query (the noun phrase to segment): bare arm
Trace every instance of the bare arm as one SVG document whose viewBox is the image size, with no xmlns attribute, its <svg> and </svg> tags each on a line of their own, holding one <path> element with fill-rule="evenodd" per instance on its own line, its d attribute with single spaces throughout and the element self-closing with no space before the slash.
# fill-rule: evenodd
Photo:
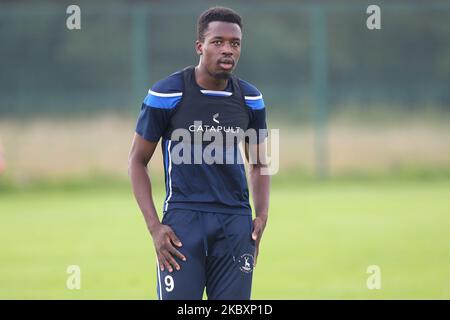
<svg viewBox="0 0 450 320">
<path fill-rule="evenodd" d="M 172 267 L 178 270 L 181 268 L 172 255 L 174 255 L 183 260 L 187 260 L 173 245 L 180 247 L 182 246 L 181 242 L 176 236 L 172 229 L 168 226 L 161 224 L 153 201 L 150 177 L 148 173 L 147 165 L 153 155 L 158 142 L 151 142 L 144 139 L 137 134 L 135 134 L 129 156 L 129 164 L 128 169 L 134 195 L 143 215 L 154 242 L 157 255 L 161 270 L 164 271 L 164 266 L 172 273 Z"/>
<path fill-rule="evenodd" d="M 261 174 L 261 169 L 267 166 L 265 150 L 266 152 L 266 141 L 258 145 L 254 144 L 246 144 L 247 156 L 250 162 L 249 169 L 250 181 L 250 185 L 256 217 L 253 221 L 253 229 L 252 238 L 256 241 L 255 264 L 256 265 L 257 258 L 259 251 L 259 245 L 268 219 L 270 184 L 270 175 L 265 175 Z"/>
<path fill-rule="evenodd" d="M 148 173 L 147 165 L 152 157 L 157 145 L 157 142 L 151 142 L 144 139 L 137 134 L 135 134 L 129 156 L 129 162 L 128 171 L 131 181 L 134 195 L 146 221 L 147 227 L 151 233 L 160 223 L 153 200 L 151 188 L 151 182 Z"/>
</svg>

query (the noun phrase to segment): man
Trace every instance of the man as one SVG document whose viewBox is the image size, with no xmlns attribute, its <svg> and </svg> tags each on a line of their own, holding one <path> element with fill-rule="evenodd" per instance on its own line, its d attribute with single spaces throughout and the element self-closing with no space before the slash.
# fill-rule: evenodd
<svg viewBox="0 0 450 320">
<path fill-rule="evenodd" d="M 250 153 L 256 160 L 250 167 L 250 181 L 256 217 L 253 222 L 244 165 L 238 161 L 241 155 L 239 151 L 234 153 L 237 141 L 210 152 L 208 157 L 220 160 L 212 163 L 205 154 L 211 151 L 206 138 L 198 142 L 195 137 L 209 134 L 219 141 L 226 136 L 256 130 L 266 129 L 265 108 L 261 93 L 252 85 L 232 75 L 240 56 L 242 36 L 242 19 L 235 11 L 223 7 L 214 7 L 202 13 L 198 20 L 196 51 L 200 58 L 197 66 L 183 69 L 158 82 L 150 89 L 141 109 L 129 158 L 129 171 L 135 196 L 153 239 L 157 255 L 158 279 L 157 291 L 159 299 L 202 299 L 205 286 L 208 299 L 250 299 L 253 267 L 256 261 L 260 242 L 268 217 L 270 177 L 261 173 L 264 153 L 259 151 L 265 150 L 266 135 L 259 135 L 252 141 L 246 140 L 246 156 Z M 146 167 L 161 137 L 167 195 L 163 207 L 163 217 L 160 223 L 151 194 L 151 184 Z M 176 139 L 175 132 L 188 132 L 187 140 Z M 191 161 L 199 151 L 203 158 L 201 162 Z M 231 154 L 232 162 L 219 161 Z M 185 162 L 174 161 L 181 153 Z"/>
</svg>

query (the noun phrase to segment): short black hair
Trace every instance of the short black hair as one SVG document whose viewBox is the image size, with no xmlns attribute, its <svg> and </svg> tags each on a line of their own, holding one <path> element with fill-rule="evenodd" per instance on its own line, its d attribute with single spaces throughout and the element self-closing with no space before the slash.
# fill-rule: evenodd
<svg viewBox="0 0 450 320">
<path fill-rule="evenodd" d="M 197 28 L 197 39 L 202 42 L 204 41 L 205 37 L 205 32 L 207 29 L 210 22 L 217 21 L 228 22 L 238 24 L 242 31 L 242 17 L 232 9 L 224 7 L 217 6 L 208 9 L 201 14 L 198 19 Z"/>
</svg>

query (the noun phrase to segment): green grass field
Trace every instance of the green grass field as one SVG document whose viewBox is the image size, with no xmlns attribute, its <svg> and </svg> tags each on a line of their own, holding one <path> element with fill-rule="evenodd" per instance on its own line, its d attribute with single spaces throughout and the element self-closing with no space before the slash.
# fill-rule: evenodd
<svg viewBox="0 0 450 320">
<path fill-rule="evenodd" d="M 287 183 L 273 185 L 269 223 L 261 245 L 261 253 L 254 274 L 253 299 L 385 299 L 450 298 L 450 181 L 436 181 L 375 181 Z M 9 191 L 0 193 L 0 299 L 155 299 L 155 258 L 152 241 L 129 188 L 126 184 L 100 187 Z M 81 269 L 81 290 L 67 290 L 66 285 L 68 265 L 78 265 Z M 381 290 L 369 290 L 366 285 L 368 265 L 378 265 L 381 269 Z M 156 199 L 158 206 L 162 203 L 163 192 L 157 192 Z"/>
</svg>

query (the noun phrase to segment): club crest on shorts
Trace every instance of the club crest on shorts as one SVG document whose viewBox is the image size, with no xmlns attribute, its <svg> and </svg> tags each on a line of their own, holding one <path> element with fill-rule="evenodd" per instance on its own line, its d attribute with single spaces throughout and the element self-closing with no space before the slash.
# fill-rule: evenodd
<svg viewBox="0 0 450 320">
<path fill-rule="evenodd" d="M 239 258 L 238 263 L 241 271 L 245 273 L 250 273 L 253 271 L 254 263 L 254 259 L 253 255 L 247 253 L 245 254 L 244 254 Z"/>
</svg>

